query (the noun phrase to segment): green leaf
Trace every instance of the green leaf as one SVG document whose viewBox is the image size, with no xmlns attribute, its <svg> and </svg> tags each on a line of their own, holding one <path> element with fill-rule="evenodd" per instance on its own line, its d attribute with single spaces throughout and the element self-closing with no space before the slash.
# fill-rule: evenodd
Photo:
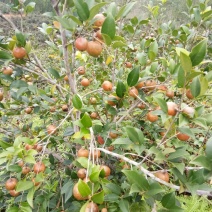
<svg viewBox="0 0 212 212">
<path fill-rule="evenodd" d="M 126 88 L 123 82 L 119 80 L 116 87 L 116 93 L 118 97 L 123 98 L 126 91 Z"/>
<path fill-rule="evenodd" d="M 112 42 L 111 38 L 109 38 L 111 37 L 106 34 L 102 33 L 102 35 L 103 39 L 107 46 L 108 45 L 109 46 Z"/>
<path fill-rule="evenodd" d="M 92 201 L 98 204 L 102 204 L 104 200 L 104 191 L 103 190 L 98 193 L 95 193 L 91 198 Z"/>
<path fill-rule="evenodd" d="M 90 195 L 91 194 L 91 190 L 89 186 L 86 184 L 88 183 L 86 183 L 80 179 L 79 180 L 78 185 L 78 189 L 80 193 L 83 197 L 86 197 Z"/>
<path fill-rule="evenodd" d="M 135 67 L 128 75 L 127 82 L 128 86 L 132 86 L 136 85 L 139 79 L 139 67 Z"/>
<path fill-rule="evenodd" d="M 62 186 L 61 190 L 61 194 L 65 194 L 65 203 L 69 200 L 72 195 L 72 191 L 74 186 L 74 184 L 72 180 L 70 180 Z"/>
<path fill-rule="evenodd" d="M 157 102 L 157 103 L 165 114 L 166 112 L 167 114 L 168 110 L 167 103 L 166 102 L 163 98 L 153 97 L 155 102 Z"/>
<path fill-rule="evenodd" d="M 108 183 L 104 185 L 103 184 L 103 188 L 106 193 L 113 193 L 119 195 L 121 194 L 121 187 L 119 185 L 112 183 Z"/>
<path fill-rule="evenodd" d="M 112 40 L 115 36 L 116 28 L 115 21 L 112 15 L 110 13 L 106 18 L 102 26 L 101 33 L 108 35 Z"/>
<path fill-rule="evenodd" d="M 127 200 L 121 199 L 119 203 L 119 208 L 120 208 L 122 212 L 129 212 L 130 210 L 129 202 Z"/>
<path fill-rule="evenodd" d="M 211 161 L 212 159 L 212 137 L 207 141 L 206 146 L 205 152 L 208 159 L 209 158 Z"/>
<path fill-rule="evenodd" d="M 90 13 L 89 20 L 91 20 L 99 11 L 104 5 L 109 4 L 105 2 L 100 2 L 102 3 L 99 3 L 94 6 L 90 9 Z"/>
<path fill-rule="evenodd" d="M 184 173 L 182 173 L 176 168 L 172 168 L 171 170 L 175 177 L 177 177 L 181 182 L 185 184 L 187 181 L 186 177 L 184 177 L 186 176 L 182 174 Z"/>
<path fill-rule="evenodd" d="M 147 191 L 149 188 L 149 184 L 147 180 L 142 174 L 137 171 L 126 170 L 122 170 L 122 172 L 126 175 L 128 179 L 131 184 L 136 184 L 141 190 L 142 191 Z"/>
<path fill-rule="evenodd" d="M 133 7 L 136 3 L 137 2 L 131 2 L 133 3 L 129 3 L 125 5 L 122 7 L 121 8 L 118 13 L 116 17 L 116 20 L 120 18 L 120 17 L 124 17 L 128 15 L 127 14 L 131 11 Z"/>
<path fill-rule="evenodd" d="M 76 161 L 83 167 L 86 168 L 88 167 L 88 158 L 84 157 L 78 157 Z"/>
<path fill-rule="evenodd" d="M 33 198 L 35 191 L 35 187 L 32 187 L 29 191 L 27 195 L 27 201 L 29 205 L 33 208 Z"/>
<path fill-rule="evenodd" d="M 24 35 L 24 34 L 19 31 L 16 31 L 15 36 L 16 34 L 17 44 L 19 46 L 20 46 L 24 47 L 26 44 L 26 39 Z"/>
<path fill-rule="evenodd" d="M 121 41 L 115 41 L 114 43 L 113 41 L 112 48 L 115 48 L 113 49 L 125 47 L 127 46 L 127 44 Z"/>
<path fill-rule="evenodd" d="M 149 56 L 149 57 L 151 60 L 152 62 L 154 60 L 158 53 L 158 45 L 156 40 L 153 42 L 152 42 L 149 48 L 149 54 L 152 54 L 150 55 Z M 152 55 L 154 54 L 154 56 L 150 56 Z"/>
<path fill-rule="evenodd" d="M 90 13 L 87 3 L 82 0 L 73 0 L 76 8 L 77 9 L 77 13 L 81 20 L 84 21 L 85 21 L 89 18 L 90 14 Z"/>
<path fill-rule="evenodd" d="M 16 190 L 18 192 L 19 192 L 23 191 L 28 190 L 34 186 L 33 182 L 31 181 L 20 181 L 17 183 Z"/>
<path fill-rule="evenodd" d="M 127 134 L 131 141 L 132 141 L 136 144 L 141 144 L 139 145 L 143 144 L 144 140 L 144 138 L 143 134 L 141 130 L 137 128 L 128 126 L 129 127 L 126 127 L 124 128 L 127 133 Z"/>
<path fill-rule="evenodd" d="M 89 115 L 87 114 L 89 113 L 84 113 L 83 118 L 82 116 L 81 122 L 85 128 L 88 128 L 92 126 L 92 121 Z"/>
<path fill-rule="evenodd" d="M 127 138 L 119 138 L 115 140 L 112 144 L 113 145 L 133 145 L 133 143 Z"/>
<path fill-rule="evenodd" d="M 69 30 L 74 30 L 76 26 L 76 24 L 73 20 L 69 18 L 68 20 L 68 18 L 58 17 L 58 16 L 54 18 L 58 21 L 59 21 L 63 28 Z"/>
<path fill-rule="evenodd" d="M 149 190 L 146 192 L 145 191 L 145 196 L 149 196 L 150 197 L 157 194 L 164 192 L 163 188 L 161 187 L 159 183 L 155 182 L 153 183 L 151 183 L 150 186 Z"/>
<path fill-rule="evenodd" d="M 52 68 L 50 68 L 49 67 L 48 72 L 57 79 L 61 77 L 60 76 L 57 70 Z"/>
<path fill-rule="evenodd" d="M 78 110 L 82 108 L 82 101 L 79 95 L 78 94 L 74 94 L 72 100 L 73 105 L 77 110 L 78 108 Z"/>
<path fill-rule="evenodd" d="M 192 95 L 195 97 L 199 96 L 199 95 L 201 91 L 201 86 L 200 82 L 199 77 L 195 77 L 192 81 L 191 86 L 190 85 Z"/>
<path fill-rule="evenodd" d="M 185 73 L 183 69 L 181 68 L 179 68 L 178 73 L 178 87 L 182 88 L 184 86 L 186 78 L 185 77 Z"/>
<path fill-rule="evenodd" d="M 26 14 L 30 13 L 34 10 L 36 3 L 35 2 L 31 2 L 27 5 L 26 6 L 24 9 L 24 10 Z"/>
<path fill-rule="evenodd" d="M 197 157 L 192 161 L 189 163 L 194 164 L 200 166 L 202 166 L 207 169 L 210 170 L 212 169 L 211 161 L 207 159 L 209 158 L 205 157 L 207 156 L 201 155 Z"/>
<path fill-rule="evenodd" d="M 28 85 L 25 81 L 21 80 L 16 80 L 12 82 L 10 86 L 11 90 L 13 88 L 17 88 L 18 89 L 24 87 L 28 87 Z"/>
<path fill-rule="evenodd" d="M 190 57 L 186 54 L 181 51 L 180 54 L 180 62 L 183 69 L 185 73 L 191 72 L 192 68 L 192 65 Z"/>
<path fill-rule="evenodd" d="M 12 145 L 8 143 L 1 140 L 0 141 L 0 146 L 4 149 L 5 149 L 12 146 Z"/>
<path fill-rule="evenodd" d="M 21 172 L 22 170 L 22 168 L 18 165 L 11 165 L 8 167 L 8 171 L 15 172 Z"/>
<path fill-rule="evenodd" d="M 201 63 L 203 60 L 206 54 L 207 46 L 207 41 L 209 40 L 205 39 L 201 41 L 197 44 L 197 45 L 193 47 L 189 56 L 190 56 L 192 64 L 192 66 L 195 66 Z"/>
<path fill-rule="evenodd" d="M 99 176 L 101 171 L 95 171 L 97 172 L 92 172 L 94 173 L 90 174 L 89 179 L 90 177 L 91 182 L 98 182 L 99 180 Z"/>
<path fill-rule="evenodd" d="M 4 51 L 0 51 L 0 60 L 8 60 L 13 58 L 12 55 Z"/>
<path fill-rule="evenodd" d="M 168 194 L 167 194 L 164 196 L 163 197 L 161 201 L 161 202 L 163 206 L 164 207 L 170 209 L 174 206 L 175 206 L 175 196 L 173 192 Z"/>
</svg>

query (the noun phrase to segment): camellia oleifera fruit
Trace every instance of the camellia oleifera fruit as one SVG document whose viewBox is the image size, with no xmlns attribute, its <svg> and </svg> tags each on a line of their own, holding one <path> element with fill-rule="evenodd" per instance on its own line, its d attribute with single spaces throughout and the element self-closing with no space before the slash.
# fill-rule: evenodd
<svg viewBox="0 0 212 212">
<path fill-rule="evenodd" d="M 40 161 L 38 162 L 35 164 L 34 163 L 33 170 L 36 175 L 37 174 L 41 172 L 44 172 L 46 168 L 45 164 Z"/>
<path fill-rule="evenodd" d="M 50 136 L 50 134 L 55 134 L 57 130 L 56 126 L 54 125 L 49 125 L 47 128 L 47 132 Z"/>
<path fill-rule="evenodd" d="M 9 192 L 11 196 L 16 197 L 20 195 L 20 192 L 18 192 L 15 190 L 10 190 Z"/>
<path fill-rule="evenodd" d="M 113 84 L 109 81 L 104 81 L 102 85 L 103 90 L 106 91 L 111 91 L 113 87 Z"/>
<path fill-rule="evenodd" d="M 2 101 L 4 97 L 3 94 L 4 93 L 0 91 L 0 101 Z"/>
<path fill-rule="evenodd" d="M 103 24 L 105 20 L 105 16 L 102 14 L 96 14 L 94 17 L 94 26 L 99 27 L 101 27 Z"/>
<path fill-rule="evenodd" d="M 82 168 L 77 171 L 77 175 L 80 179 L 84 179 L 86 176 L 86 169 Z"/>
<path fill-rule="evenodd" d="M 76 39 L 75 44 L 75 48 L 80 51 L 85 51 L 87 49 L 88 43 L 87 39 L 83 37 L 80 37 Z"/>
<path fill-rule="evenodd" d="M 147 115 L 147 119 L 151 122 L 156 122 L 158 120 L 158 116 L 153 114 L 152 114 L 151 110 Z"/>
<path fill-rule="evenodd" d="M 178 139 L 182 141 L 186 141 L 191 137 L 186 134 L 182 133 L 178 133 L 177 136 Z"/>
<path fill-rule="evenodd" d="M 102 170 L 103 169 L 105 173 L 105 177 L 108 177 L 110 175 L 111 171 L 111 170 L 108 166 L 104 165 L 103 165 L 99 168 Z"/>
<path fill-rule="evenodd" d="M 6 75 L 12 75 L 13 73 L 13 69 L 10 67 L 4 67 L 2 73 Z"/>
<path fill-rule="evenodd" d="M 14 190 L 18 182 L 19 181 L 15 178 L 11 178 L 7 180 L 5 184 L 5 188 L 8 190 Z"/>
<path fill-rule="evenodd" d="M 178 108 L 176 103 L 172 102 L 167 102 L 168 111 L 168 115 L 175 116 L 177 113 Z"/>
<path fill-rule="evenodd" d="M 86 87 L 90 85 L 90 81 L 86 78 L 85 78 L 81 80 L 81 85 L 84 87 Z"/>
<path fill-rule="evenodd" d="M 80 193 L 78 189 L 78 183 L 76 183 L 73 188 L 73 195 L 76 200 L 86 200 L 87 198 L 88 197 L 83 197 Z"/>
<path fill-rule="evenodd" d="M 84 157 L 88 158 L 89 154 L 89 151 L 87 149 L 83 148 L 82 148 L 78 150 L 77 155 L 79 157 Z"/>
<path fill-rule="evenodd" d="M 103 49 L 102 50 L 102 46 L 99 42 L 95 41 L 89 41 L 88 44 L 86 51 L 88 52 L 88 54 L 94 57 L 98 57 L 101 53 Z"/>
<path fill-rule="evenodd" d="M 130 88 L 129 92 L 129 96 L 131 96 L 135 98 L 137 98 L 138 94 L 138 90 L 134 87 Z"/>
<path fill-rule="evenodd" d="M 159 171 L 154 174 L 154 175 L 158 178 L 166 182 L 169 182 L 169 175 L 167 171 Z"/>
<path fill-rule="evenodd" d="M 26 56 L 27 52 L 26 52 L 25 48 L 21 47 L 15 47 L 13 50 L 13 56 L 17 59 L 22 59 Z"/>
<path fill-rule="evenodd" d="M 96 203 L 92 202 L 88 203 L 88 205 L 86 207 L 85 212 L 99 212 L 99 209 Z"/>
</svg>

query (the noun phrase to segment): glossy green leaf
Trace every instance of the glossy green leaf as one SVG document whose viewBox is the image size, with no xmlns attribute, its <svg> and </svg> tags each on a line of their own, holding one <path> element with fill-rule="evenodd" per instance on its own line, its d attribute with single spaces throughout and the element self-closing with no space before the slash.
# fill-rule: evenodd
<svg viewBox="0 0 212 212">
<path fill-rule="evenodd" d="M 91 198 L 92 201 L 98 204 L 102 204 L 104 200 L 104 191 L 103 190 L 98 193 L 95 193 Z"/>
<path fill-rule="evenodd" d="M 4 51 L 0 51 L 0 60 L 8 60 L 13 58 L 12 55 Z"/>
<path fill-rule="evenodd" d="M 108 35 L 112 40 L 115 37 L 116 29 L 115 21 L 112 15 L 110 13 L 106 18 L 102 26 L 101 33 Z"/>
<path fill-rule="evenodd" d="M 33 208 L 33 199 L 35 191 L 35 187 L 32 187 L 28 192 L 27 197 L 27 201 L 29 205 Z"/>
<path fill-rule="evenodd" d="M 73 0 L 76 8 L 77 9 L 77 13 L 81 20 L 84 21 L 85 21 L 89 18 L 90 14 L 90 13 L 87 3 L 82 0 Z"/>
<path fill-rule="evenodd" d="M 180 52 L 180 62 L 183 69 L 185 73 L 191 72 L 192 68 L 192 65 L 191 60 L 189 56 L 182 52 Z"/>
<path fill-rule="evenodd" d="M 24 34 L 19 31 L 16 31 L 15 36 L 16 34 L 17 44 L 19 46 L 20 46 L 24 47 L 26 44 L 26 38 Z"/>
<path fill-rule="evenodd" d="M 132 9 L 136 3 L 137 2 L 132 2 L 130 3 L 129 3 L 120 8 L 120 10 L 119 10 L 117 15 L 116 18 L 117 19 L 119 19 L 121 17 L 126 17 L 127 15 Z"/>
<path fill-rule="evenodd" d="M 72 100 L 73 105 L 77 110 L 78 108 L 78 110 L 82 108 L 82 102 L 81 98 L 78 94 L 74 94 Z"/>
<path fill-rule="evenodd" d="M 8 167 L 8 171 L 15 172 L 21 172 L 22 170 L 22 168 L 18 165 L 11 165 Z"/>
<path fill-rule="evenodd" d="M 168 193 L 170 194 L 166 194 L 165 197 L 164 195 L 161 201 L 161 202 L 163 206 L 164 207 L 170 209 L 174 206 L 175 206 L 175 197 L 174 193 Z"/>
<path fill-rule="evenodd" d="M 34 186 L 33 182 L 31 181 L 20 181 L 17 183 L 16 190 L 18 192 L 24 191 L 28 190 Z"/>
<path fill-rule="evenodd" d="M 103 6 L 107 4 L 106 2 L 102 2 L 100 3 L 99 3 L 94 6 L 90 9 L 90 13 L 89 20 L 91 20 L 99 11 Z"/>
<path fill-rule="evenodd" d="M 122 198 L 119 202 L 119 208 L 120 208 L 122 212 L 129 212 L 130 210 L 130 206 L 128 201 L 123 199 Z"/>
<path fill-rule="evenodd" d="M 208 140 L 206 144 L 206 148 L 205 151 L 207 158 L 210 158 L 208 159 L 212 160 L 212 137 L 209 139 Z"/>
<path fill-rule="evenodd" d="M 126 91 L 126 88 L 123 82 L 119 80 L 116 87 L 116 93 L 118 97 L 123 98 Z"/>
<path fill-rule="evenodd" d="M 195 77 L 192 82 L 190 88 L 191 88 L 191 92 L 194 97 L 200 96 L 199 95 L 201 91 L 201 86 L 200 81 L 198 77 Z"/>
<path fill-rule="evenodd" d="M 128 75 L 127 80 L 128 87 L 129 85 L 130 87 L 136 85 L 139 79 L 139 67 L 135 67 Z"/>
<path fill-rule="evenodd" d="M 181 67 L 178 71 L 178 77 L 177 75 L 178 83 L 178 87 L 182 88 L 184 86 L 186 78 L 185 77 L 185 72 Z"/>
<path fill-rule="evenodd" d="M 92 126 L 92 121 L 89 115 L 87 114 L 89 113 L 85 113 L 82 118 L 81 121 L 81 122 L 85 128 L 88 128 Z"/>
<path fill-rule="evenodd" d="M 144 136 L 141 130 L 137 128 L 128 126 L 124 128 L 127 133 L 127 134 L 131 141 L 133 141 L 134 144 L 141 144 L 139 145 L 143 144 L 144 140 Z"/>
<path fill-rule="evenodd" d="M 32 12 L 35 8 L 36 3 L 34 2 L 30 2 L 29 5 L 28 3 L 24 9 L 25 13 L 27 14 Z"/>
<path fill-rule="evenodd" d="M 107 46 L 108 44 L 108 46 L 111 45 L 112 41 L 110 37 L 111 36 L 109 36 L 106 34 L 102 33 L 102 35 L 103 39 Z"/>
<path fill-rule="evenodd" d="M 207 169 L 210 170 L 212 170 L 212 164 L 210 160 L 207 159 L 209 158 L 203 155 L 199 155 L 201 156 L 197 156 L 194 160 L 189 163 L 194 164 L 198 166 L 202 166 Z"/>
<path fill-rule="evenodd" d="M 91 194 L 91 190 L 89 186 L 86 184 L 88 183 L 86 183 L 80 179 L 79 180 L 78 185 L 78 189 L 80 193 L 83 197 L 86 197 L 90 195 Z"/>
<path fill-rule="evenodd" d="M 154 58 L 151 59 L 150 57 L 149 57 L 151 60 L 152 62 L 154 60 L 158 53 L 158 45 L 156 40 L 150 44 L 149 49 L 149 55 L 150 53 L 153 54 L 154 52 Z"/>
<path fill-rule="evenodd" d="M 84 157 L 78 157 L 76 161 L 83 167 L 86 168 L 88 167 L 88 158 Z"/>
<path fill-rule="evenodd" d="M 49 68 L 48 71 L 53 77 L 57 79 L 61 77 L 60 76 L 57 70 L 53 68 Z"/>
<path fill-rule="evenodd" d="M 65 203 L 69 200 L 72 195 L 73 192 L 72 192 L 74 185 L 73 181 L 71 180 L 70 180 L 62 186 L 61 190 L 61 194 L 65 194 Z"/>
<path fill-rule="evenodd" d="M 157 102 L 157 103 L 165 114 L 166 112 L 167 114 L 168 110 L 167 103 L 166 102 L 163 98 L 155 97 L 154 96 L 154 101 Z"/>
<path fill-rule="evenodd" d="M 76 25 L 76 24 L 73 20 L 69 18 L 70 19 L 61 17 L 55 17 L 57 21 L 59 21 L 63 28 L 68 30 L 72 30 L 75 29 Z"/>
<path fill-rule="evenodd" d="M 113 42 L 112 46 L 114 49 L 119 48 L 126 47 L 127 45 L 127 44 L 121 41 L 116 41 L 114 42 Z"/>
<path fill-rule="evenodd" d="M 128 179 L 131 184 L 135 184 L 139 187 L 141 191 L 147 191 L 149 188 L 149 184 L 147 180 L 142 174 L 137 171 L 127 170 L 122 170 L 122 172 L 126 175 Z"/>
<path fill-rule="evenodd" d="M 119 138 L 115 140 L 112 144 L 113 145 L 133 145 L 133 143 L 127 138 Z"/>
<path fill-rule="evenodd" d="M 190 56 L 191 60 L 193 66 L 195 66 L 201 63 L 203 60 L 206 54 L 207 48 L 207 41 L 209 40 L 205 39 L 201 41 L 197 44 L 197 45 L 193 47 L 191 52 L 189 56 Z"/>
</svg>

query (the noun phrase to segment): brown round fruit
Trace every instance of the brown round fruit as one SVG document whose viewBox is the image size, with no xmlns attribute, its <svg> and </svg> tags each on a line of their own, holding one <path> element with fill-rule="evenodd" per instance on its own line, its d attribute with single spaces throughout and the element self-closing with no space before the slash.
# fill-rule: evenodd
<svg viewBox="0 0 212 212">
<path fill-rule="evenodd" d="M 20 47 L 15 47 L 13 50 L 13 56 L 17 59 L 21 59 L 25 57 L 27 53 L 25 49 L 26 48 Z"/>
<path fill-rule="evenodd" d="M 90 100 L 91 105 L 92 104 L 96 104 L 97 103 L 97 99 L 95 97 L 91 97 Z"/>
<path fill-rule="evenodd" d="M 87 49 L 88 43 L 87 39 L 83 37 L 80 37 L 76 39 L 75 44 L 75 48 L 80 51 L 85 51 Z"/>
<path fill-rule="evenodd" d="M 153 114 L 151 113 L 153 112 L 149 112 L 147 115 L 147 119 L 151 122 L 154 122 L 158 120 L 158 116 Z"/>
<path fill-rule="evenodd" d="M 103 137 L 98 135 L 97 138 L 97 142 L 101 145 L 103 145 L 105 143 Z"/>
<path fill-rule="evenodd" d="M 110 175 L 111 171 L 111 170 L 108 166 L 104 165 L 103 164 L 100 168 L 101 170 L 104 169 L 105 175 L 105 177 L 108 177 Z"/>
<path fill-rule="evenodd" d="M 81 196 L 81 195 L 78 189 L 78 183 L 76 183 L 73 188 L 73 195 L 75 199 L 80 200 L 85 200 L 88 198 L 86 197 Z"/>
<path fill-rule="evenodd" d="M 43 146 L 39 145 L 37 145 L 36 150 L 39 152 L 41 152 L 43 148 Z"/>
<path fill-rule="evenodd" d="M 182 141 L 186 141 L 191 137 L 187 135 L 188 134 L 178 133 L 177 136 L 178 139 Z"/>
<path fill-rule="evenodd" d="M 100 39 L 101 41 L 103 39 L 102 35 L 101 30 L 98 30 L 96 33 L 96 37 Z"/>
<path fill-rule="evenodd" d="M 109 81 L 105 81 L 102 83 L 102 87 L 104 91 L 111 91 L 113 87 L 113 84 Z"/>
<path fill-rule="evenodd" d="M 80 68 L 79 66 L 77 70 L 79 75 L 84 75 L 85 73 L 85 68 L 82 66 L 80 66 Z"/>
<path fill-rule="evenodd" d="M 169 182 L 169 175 L 167 171 L 159 171 L 154 174 L 154 175 L 158 178 L 166 182 Z"/>
<path fill-rule="evenodd" d="M 82 78 L 81 85 L 85 87 L 86 87 L 90 85 L 90 81 L 86 78 L 84 78 L 83 80 Z"/>
<path fill-rule="evenodd" d="M 125 62 L 125 67 L 128 68 L 132 68 L 132 63 L 128 62 Z"/>
<path fill-rule="evenodd" d="M 0 101 L 2 101 L 4 97 L 3 94 L 4 93 L 0 91 Z"/>
<path fill-rule="evenodd" d="M 174 91 L 168 90 L 166 92 L 166 96 L 170 98 L 173 98 L 174 96 Z"/>
<path fill-rule="evenodd" d="M 175 116 L 177 114 L 177 110 L 178 108 L 176 104 L 177 103 L 171 102 L 167 102 L 168 111 L 168 115 Z"/>
<path fill-rule="evenodd" d="M 68 110 L 68 105 L 62 105 L 62 111 L 67 112 Z"/>
<path fill-rule="evenodd" d="M 109 95 L 108 98 L 110 99 L 107 100 L 107 104 L 112 105 L 110 106 L 115 106 L 119 100 L 119 97 L 113 95 Z"/>
<path fill-rule="evenodd" d="M 102 208 L 101 212 L 108 212 L 107 208 Z"/>
<path fill-rule="evenodd" d="M 86 207 L 85 212 L 99 212 L 99 209 L 96 203 L 92 202 L 88 203 L 88 205 Z"/>
<path fill-rule="evenodd" d="M 3 74 L 8 75 L 12 75 L 13 73 L 13 69 L 10 67 L 7 67 L 3 68 Z"/>
<path fill-rule="evenodd" d="M 137 98 L 138 94 L 138 90 L 134 87 L 130 89 L 129 92 L 129 96 L 131 96 L 135 98 Z"/>
<path fill-rule="evenodd" d="M 103 24 L 105 20 L 105 16 L 102 14 L 96 14 L 94 17 L 94 26 L 99 27 L 101 27 Z"/>
<path fill-rule="evenodd" d="M 45 164 L 40 161 L 36 163 L 36 165 L 35 163 L 33 167 L 34 173 L 39 174 L 37 173 L 44 172 L 46 167 L 45 168 Z"/>
<path fill-rule="evenodd" d="M 47 132 L 50 136 L 51 133 L 51 135 L 55 134 L 57 130 L 55 125 L 49 125 L 47 128 Z"/>
<path fill-rule="evenodd" d="M 14 190 L 18 182 L 16 178 L 11 178 L 7 180 L 5 184 L 5 188 L 8 190 Z"/>
<path fill-rule="evenodd" d="M 145 86 L 145 82 L 144 81 L 140 81 L 135 87 L 138 89 L 140 89 Z"/>
<path fill-rule="evenodd" d="M 24 166 L 23 168 L 22 166 L 22 174 L 26 175 L 27 174 L 30 172 L 30 168 L 28 166 Z"/>
<path fill-rule="evenodd" d="M 89 151 L 83 148 L 82 148 L 78 150 L 77 155 L 79 157 L 84 157 L 88 158 L 89 154 Z"/>
<path fill-rule="evenodd" d="M 85 50 L 89 53 L 88 54 L 94 57 L 97 57 L 101 54 L 102 50 L 102 46 L 99 42 L 95 41 L 91 41 L 89 42 L 88 43 L 87 50 Z"/>
<path fill-rule="evenodd" d="M 50 108 L 50 112 L 55 112 L 56 110 L 57 109 L 53 106 L 51 107 Z"/>
<path fill-rule="evenodd" d="M 162 91 L 167 91 L 167 87 L 164 85 L 159 85 L 158 87 L 157 85 L 157 90 Z"/>
<path fill-rule="evenodd" d="M 27 107 L 25 110 L 25 113 L 30 114 L 32 112 L 32 108 L 31 107 Z"/>
<path fill-rule="evenodd" d="M 80 179 L 84 179 L 86 176 L 86 171 L 87 173 L 86 169 L 82 168 L 78 170 L 77 175 Z"/>
<path fill-rule="evenodd" d="M 67 83 L 69 80 L 68 75 L 67 74 L 64 78 L 64 79 Z"/>
<path fill-rule="evenodd" d="M 33 149 L 33 145 L 27 144 L 25 146 L 26 151 L 27 150 Z"/>
<path fill-rule="evenodd" d="M 192 94 L 190 89 L 186 90 L 186 95 L 188 99 L 193 99 L 194 98 Z"/>
<path fill-rule="evenodd" d="M 195 109 L 192 107 L 186 106 L 182 111 L 186 116 L 187 114 L 187 116 L 192 118 L 193 117 L 195 113 Z"/>
<path fill-rule="evenodd" d="M 100 150 L 96 150 L 95 148 L 94 152 L 91 152 L 91 157 L 94 157 L 94 159 L 100 158 L 101 154 Z"/>
<path fill-rule="evenodd" d="M 92 112 L 90 115 L 91 118 L 93 119 L 97 119 L 98 117 L 98 113 L 96 112 Z"/>
<path fill-rule="evenodd" d="M 110 138 L 114 139 L 118 137 L 118 134 L 111 132 L 110 131 L 109 136 Z"/>
<path fill-rule="evenodd" d="M 112 146 L 108 146 L 106 149 L 109 151 L 113 151 L 114 150 L 114 146 L 110 145 Z"/>
<path fill-rule="evenodd" d="M 9 192 L 11 196 L 16 197 L 21 194 L 19 193 L 21 192 L 18 192 L 15 190 L 10 190 Z"/>
<path fill-rule="evenodd" d="M 22 160 L 18 162 L 18 166 L 23 167 L 24 163 Z"/>
<path fill-rule="evenodd" d="M 141 109 L 145 109 L 146 107 L 146 105 L 142 103 L 140 103 L 136 106 Z"/>
<path fill-rule="evenodd" d="M 40 184 L 40 182 L 37 182 L 35 178 L 32 178 L 32 181 L 35 186 L 41 185 Z"/>
<path fill-rule="evenodd" d="M 156 86 L 156 81 L 154 80 L 147 80 L 146 82 L 146 86 L 148 90 L 154 90 Z"/>
</svg>

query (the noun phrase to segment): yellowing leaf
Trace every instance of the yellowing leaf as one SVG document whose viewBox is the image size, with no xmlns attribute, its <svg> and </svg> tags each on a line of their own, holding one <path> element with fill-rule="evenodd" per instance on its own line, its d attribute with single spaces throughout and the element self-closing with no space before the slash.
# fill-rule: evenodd
<svg viewBox="0 0 212 212">
<path fill-rule="evenodd" d="M 113 57 L 111 55 L 109 56 L 108 56 L 106 61 L 106 65 L 108 65 L 113 61 Z"/>
</svg>

